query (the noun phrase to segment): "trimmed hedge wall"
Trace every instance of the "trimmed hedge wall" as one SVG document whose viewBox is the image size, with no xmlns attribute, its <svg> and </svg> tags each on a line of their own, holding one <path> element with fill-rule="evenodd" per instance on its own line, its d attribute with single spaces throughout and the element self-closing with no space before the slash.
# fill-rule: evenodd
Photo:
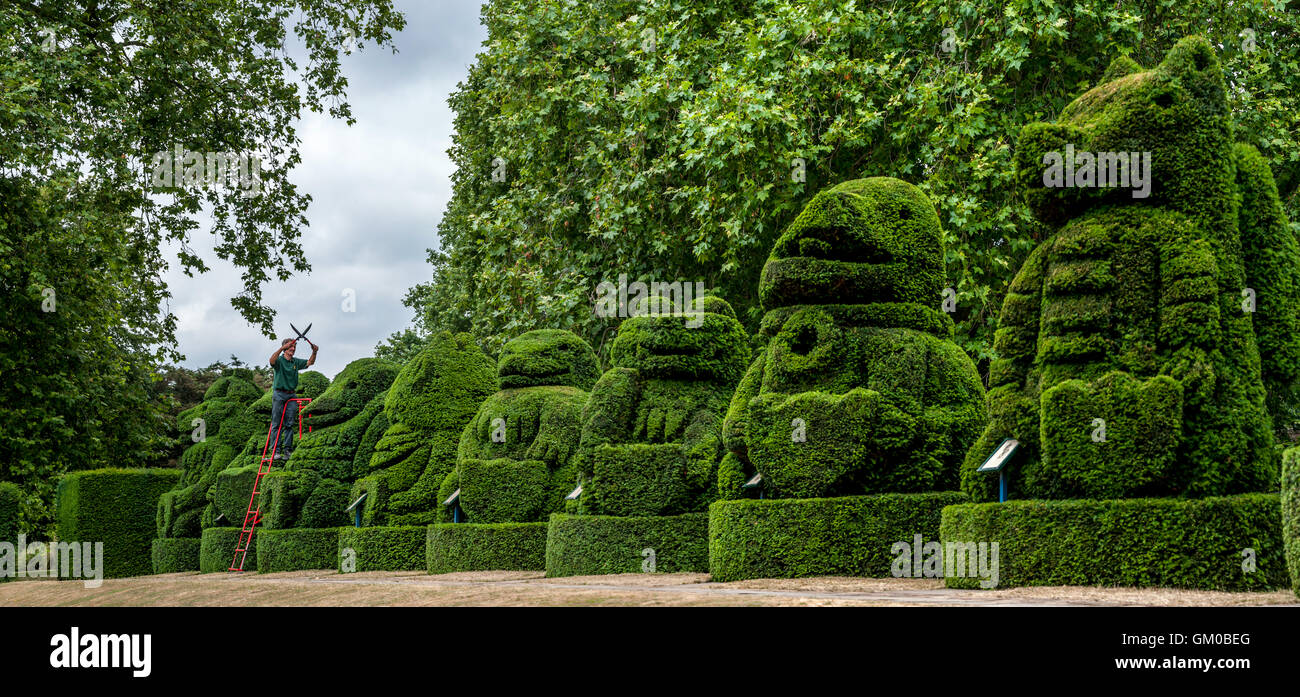
<svg viewBox="0 0 1300 697">
<path fill-rule="evenodd" d="M 1164 587 L 1243 591 L 1276 589 L 1288 585 L 1281 535 L 1279 494 L 1247 494 L 1238 496 L 1200 499 L 1148 499 L 1033 501 L 955 505 L 944 510 L 940 537 L 943 542 L 999 542 L 999 586 L 1048 585 L 1082 585 Z M 948 578 L 948 587 L 978 588 L 978 578 Z M 1254 549 L 1255 572 L 1243 570 L 1243 549 Z"/>
<path fill-rule="evenodd" d="M 642 555 L 647 548 L 653 550 L 656 573 L 707 572 L 709 568 L 709 552 L 708 548 L 709 514 L 701 513 L 664 517 L 575 516 L 556 513 L 551 516 L 547 537 L 545 562 L 548 577 L 608 574 L 642 573 L 648 556 Z"/>
<path fill-rule="evenodd" d="M 420 570 L 426 567 L 427 526 L 390 527 L 358 527 L 341 528 L 338 537 L 338 552 L 339 570 L 344 572 L 344 550 L 349 548 L 355 551 L 355 567 L 351 571 L 377 571 Z"/>
<path fill-rule="evenodd" d="M 196 571 L 200 568 L 200 556 L 201 538 L 159 538 L 152 541 L 151 551 L 152 565 L 154 574 Z"/>
<path fill-rule="evenodd" d="M 486 524 L 458 523 L 430 525 L 427 530 L 426 567 L 429 573 L 436 574 L 464 571 L 493 570 L 543 570 L 545 566 L 546 541 L 549 524 L 545 522 L 529 523 L 506 523 Z"/>
<path fill-rule="evenodd" d="M 62 541 L 104 542 L 104 578 L 114 578 L 152 574 L 153 569 L 151 546 L 156 534 L 156 509 L 160 496 L 174 487 L 180 479 L 181 471 L 172 469 L 124 469 L 112 468 L 69 473 L 60 480 L 55 497 L 58 539 Z"/>
<path fill-rule="evenodd" d="M 199 570 L 203 573 L 225 572 L 229 570 L 242 530 L 236 527 L 209 528 L 202 531 L 199 558 Z M 256 571 L 258 567 L 257 560 L 257 538 L 255 534 L 245 559 L 244 571 Z"/>
<path fill-rule="evenodd" d="M 257 568 L 260 573 L 338 568 L 338 542 L 340 528 L 295 528 L 291 529 L 260 529 L 257 533 Z"/>
<path fill-rule="evenodd" d="M 1300 448 L 1290 448 L 1283 455 L 1281 504 L 1282 512 L 1282 530 L 1286 559 L 1294 592 L 1300 597 Z"/>
<path fill-rule="evenodd" d="M 890 494 L 814 499 L 776 499 L 720 501 L 711 505 L 709 531 L 710 570 L 714 581 L 730 581 L 755 578 L 789 578 L 828 575 L 891 577 L 892 545 L 900 541 L 911 542 L 918 533 L 928 540 L 938 540 L 943 507 L 968 501 L 959 491 L 915 494 Z"/>
</svg>

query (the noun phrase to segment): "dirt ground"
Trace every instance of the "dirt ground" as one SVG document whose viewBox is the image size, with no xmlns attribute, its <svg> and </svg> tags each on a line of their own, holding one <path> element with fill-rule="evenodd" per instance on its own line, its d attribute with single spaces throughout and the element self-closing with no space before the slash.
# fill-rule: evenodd
<svg viewBox="0 0 1300 697">
<path fill-rule="evenodd" d="M 79 581 L 27 580 L 0 583 L 0 606 L 1025 606 L 1188 606 L 1297 605 L 1297 597 L 1289 591 L 1241 593 L 1155 589 L 1068 587 L 1040 587 L 985 591 L 943 589 L 941 580 L 826 577 L 803 579 L 768 579 L 712 584 L 707 574 L 634 574 L 546 579 L 541 572 L 471 572 L 433 576 L 420 572 L 365 572 L 345 575 L 327 570 L 266 574 L 211 574 L 185 573 L 107 580 L 98 588 L 88 589 Z"/>
</svg>

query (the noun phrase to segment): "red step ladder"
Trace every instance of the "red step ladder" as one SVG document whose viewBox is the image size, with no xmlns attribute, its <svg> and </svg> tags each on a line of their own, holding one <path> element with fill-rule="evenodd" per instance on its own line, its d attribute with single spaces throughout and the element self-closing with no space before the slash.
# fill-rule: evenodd
<svg viewBox="0 0 1300 697">
<path fill-rule="evenodd" d="M 298 427 L 298 438 L 302 437 L 303 408 L 311 402 L 311 398 L 297 397 L 285 401 L 278 428 L 273 418 L 268 428 L 267 438 L 263 448 L 238 544 L 228 571 L 242 572 L 248 550 L 251 545 L 256 526 L 260 521 L 260 487 L 263 476 L 270 472 L 282 430 L 284 417 L 290 403 L 297 403 Z M 276 430 L 272 441 L 272 428 Z M 271 453 L 268 457 L 268 447 Z"/>
</svg>

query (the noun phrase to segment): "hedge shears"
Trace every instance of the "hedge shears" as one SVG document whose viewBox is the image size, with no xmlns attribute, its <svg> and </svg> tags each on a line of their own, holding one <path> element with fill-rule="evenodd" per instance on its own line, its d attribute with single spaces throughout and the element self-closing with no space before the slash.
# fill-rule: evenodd
<svg viewBox="0 0 1300 697">
<path fill-rule="evenodd" d="M 312 325 L 311 322 L 305 330 L 300 331 L 291 323 L 290 325 L 292 330 L 297 334 L 297 338 L 295 339 L 295 343 L 300 340 L 305 341 L 314 348 L 315 345 L 308 339 L 306 337 L 307 332 L 311 330 Z"/>
</svg>

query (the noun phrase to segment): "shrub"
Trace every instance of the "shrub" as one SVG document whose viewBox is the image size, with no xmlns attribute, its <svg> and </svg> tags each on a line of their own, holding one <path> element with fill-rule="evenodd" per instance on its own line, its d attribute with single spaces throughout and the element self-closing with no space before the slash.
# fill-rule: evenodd
<svg viewBox="0 0 1300 697">
<path fill-rule="evenodd" d="M 917 534 L 934 541 L 938 538 L 943 507 L 967 501 L 967 496 L 956 491 L 918 494 L 884 494 L 864 496 L 792 500 L 777 499 L 718 501 L 710 507 L 709 540 L 710 571 L 714 581 L 731 581 L 754 578 L 787 578 L 826 575 L 889 577 L 895 555 L 890 548 L 898 541 L 911 542 Z"/>
<path fill-rule="evenodd" d="M 996 500 L 995 484 L 975 469 L 1005 437 L 1020 440 L 1020 452 L 1006 470 L 1011 499 L 1110 499 L 1148 497 L 1205 497 L 1274 490 L 1278 471 L 1272 428 L 1292 422 L 1300 367 L 1300 335 L 1294 298 L 1300 289 L 1300 247 L 1279 203 L 1277 188 L 1260 155 L 1250 146 L 1233 143 L 1234 124 L 1223 67 L 1211 43 L 1191 36 L 1176 43 L 1156 67 L 1145 71 L 1128 58 L 1116 61 L 1099 84 L 1067 105 L 1054 123 L 1031 123 L 1022 128 L 1015 152 L 1015 177 L 1038 221 L 1054 230 L 1030 255 L 1012 281 L 999 318 L 989 376 L 990 423 L 963 465 L 963 488 L 977 501 Z M 1060 162 L 1069 147 L 1085 153 L 1120 150 L 1150 153 L 1147 196 L 1116 186 L 1051 186 L 1050 155 Z M 1258 306 L 1248 308 L 1243 300 L 1258 297 Z"/>
<path fill-rule="evenodd" d="M 233 527 L 207 528 L 202 531 L 199 556 L 199 570 L 203 573 L 225 572 L 229 570 L 242 532 L 241 528 Z M 243 570 L 248 571 L 257 571 L 257 536 L 254 535 L 244 561 Z"/>
<path fill-rule="evenodd" d="M 1155 499 L 1032 501 L 954 505 L 944 510 L 940 538 L 945 542 L 999 542 L 998 578 L 1001 586 L 1044 585 L 1088 585 L 1190 588 L 1212 590 L 1267 590 L 1287 586 L 1287 582 L 1277 494 L 1248 494 L 1239 496 L 1196 499 Z M 948 587 L 977 588 L 977 578 L 948 578 Z M 1253 550 L 1254 571 L 1248 569 L 1244 550 Z"/>
<path fill-rule="evenodd" d="M 549 577 L 606 574 L 639 573 L 649 571 L 645 565 L 651 557 L 645 551 L 652 550 L 655 572 L 671 573 L 684 572 L 705 572 L 709 571 L 708 513 L 698 513 L 675 516 L 649 517 L 575 516 L 557 513 L 551 516 L 546 545 L 546 572 Z"/>
<path fill-rule="evenodd" d="M 1300 448 L 1290 448 L 1283 455 L 1282 487 L 1280 500 L 1282 511 L 1282 529 L 1285 553 L 1293 589 L 1300 597 Z"/>
<path fill-rule="evenodd" d="M 261 573 L 268 573 L 312 569 L 338 569 L 338 550 L 339 528 L 294 528 L 281 530 L 259 529 L 257 533 L 257 570 Z"/>
<path fill-rule="evenodd" d="M 379 571 L 418 570 L 426 568 L 427 526 L 402 526 L 398 527 L 345 527 L 340 529 L 338 537 L 339 569 L 344 571 L 345 550 L 351 549 L 354 553 L 355 566 L 351 571 Z"/>
<path fill-rule="evenodd" d="M 437 524 L 428 526 L 426 567 L 429 573 L 436 574 L 464 571 L 495 570 L 544 570 L 548 523 L 540 523 L 456 524 Z"/>
<path fill-rule="evenodd" d="M 17 536 L 20 531 L 19 518 L 19 513 L 22 496 L 20 489 L 14 484 L 6 482 L 0 482 L 0 542 L 16 540 Z"/>
<path fill-rule="evenodd" d="M 498 390 L 495 364 L 474 342 L 470 335 L 442 332 L 430 339 L 426 347 L 403 367 L 385 396 L 382 422 L 385 426 L 367 461 L 357 463 L 356 476 L 361 477 L 349 496 L 354 500 L 364 492 L 362 525 L 423 524 L 433 522 L 438 504 L 437 488 L 454 467 L 460 434 L 483 401 Z"/>
<path fill-rule="evenodd" d="M 158 574 L 179 572 L 196 571 L 200 569 L 200 558 L 201 538 L 161 538 L 152 540 L 151 554 L 153 573 Z"/>
<path fill-rule="evenodd" d="M 59 482 L 55 497 L 58 540 L 70 542 L 104 542 L 104 578 L 146 575 L 152 573 L 151 543 L 156 533 L 155 515 L 159 498 L 177 483 L 181 474 L 178 470 L 156 469 L 101 469 L 66 474 Z"/>
</svg>

